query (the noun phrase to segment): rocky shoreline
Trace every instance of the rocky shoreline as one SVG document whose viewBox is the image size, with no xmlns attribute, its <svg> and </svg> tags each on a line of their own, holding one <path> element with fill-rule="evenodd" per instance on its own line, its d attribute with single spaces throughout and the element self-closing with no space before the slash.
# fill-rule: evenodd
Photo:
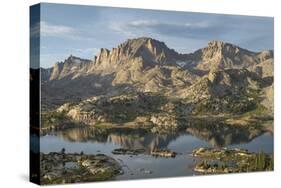
<svg viewBox="0 0 281 188">
<path fill-rule="evenodd" d="M 260 152 L 261 153 L 254 153 L 247 150 L 235 148 L 236 149 L 230 149 L 222 148 L 218 149 L 214 148 L 199 148 L 192 151 L 192 156 L 199 160 L 195 166 L 194 171 L 205 174 L 233 173 L 245 172 L 266 171 L 272 171 L 274 167 L 273 160 L 273 156 L 271 155 Z"/>
<path fill-rule="evenodd" d="M 118 175 L 123 173 L 122 169 L 119 163 L 114 159 L 110 157 L 103 154 L 90 155 L 84 154 L 82 151 L 80 154 L 76 153 L 65 153 L 64 149 L 60 152 L 51 152 L 47 154 L 40 153 L 40 172 L 41 170 L 40 178 L 41 184 L 50 184 L 71 183 L 82 182 L 99 181 L 112 180 Z"/>
<path fill-rule="evenodd" d="M 66 116 L 62 113 L 52 112 L 52 115 L 48 114 L 43 116 L 50 116 L 48 122 L 43 121 L 43 126 L 40 127 L 40 134 L 43 135 L 47 134 L 51 132 L 62 131 L 73 128 L 81 128 L 85 127 L 102 129 L 107 130 L 113 129 L 115 130 L 120 129 L 143 130 L 158 134 L 175 133 L 188 128 L 192 127 L 196 124 L 205 124 L 207 125 L 216 124 L 229 127 L 250 127 L 264 131 L 272 130 L 273 124 L 272 125 L 273 119 L 267 116 L 263 117 L 262 116 L 258 117 L 245 115 L 228 115 L 224 114 L 220 115 L 190 116 L 182 117 L 176 117 L 172 115 L 167 114 L 157 115 L 153 115 L 146 117 L 138 117 L 133 121 L 125 123 L 118 123 L 108 122 L 98 123 L 90 125 L 85 122 L 78 122 Z"/>
<path fill-rule="evenodd" d="M 50 184 L 70 183 L 83 182 L 99 181 L 114 180 L 119 175 L 121 175 L 126 172 L 122 170 L 124 163 L 113 158 L 103 154 L 84 154 L 83 152 L 79 153 L 66 153 L 64 148 L 60 152 L 40 153 L 40 172 L 41 170 L 40 178 L 41 184 L 45 185 Z M 214 174 L 237 173 L 244 172 L 267 171 L 272 171 L 274 167 L 274 160 L 272 154 L 258 153 L 254 153 L 247 150 L 235 148 L 236 149 L 218 148 L 198 148 L 193 150 L 191 154 L 194 159 L 194 166 L 192 166 L 194 171 L 200 174 Z M 117 155 L 131 155 L 147 154 L 155 157 L 176 158 L 178 153 L 177 153 L 168 149 L 154 149 L 148 153 L 143 149 L 137 149 L 117 148 L 112 151 L 112 154 Z M 142 172 L 144 174 L 152 174 L 153 170 L 145 170 L 144 167 L 139 167 L 138 172 Z"/>
</svg>

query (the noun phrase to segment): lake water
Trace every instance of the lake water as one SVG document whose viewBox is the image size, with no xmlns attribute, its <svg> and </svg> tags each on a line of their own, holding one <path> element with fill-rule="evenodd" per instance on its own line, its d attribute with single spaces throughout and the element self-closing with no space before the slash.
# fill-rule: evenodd
<svg viewBox="0 0 281 188">
<path fill-rule="evenodd" d="M 180 132 L 172 134 L 156 134 L 144 132 L 133 131 L 116 131 L 97 133 L 96 129 L 84 128 L 77 128 L 42 136 L 40 139 L 40 150 L 45 153 L 59 151 L 63 148 L 69 153 L 82 151 L 87 154 L 93 154 L 102 153 L 113 157 L 123 165 L 124 174 L 116 177 L 116 179 L 133 179 L 146 178 L 167 177 L 192 175 L 197 174 L 191 169 L 195 163 L 194 158 L 190 154 L 192 150 L 201 147 L 217 147 L 240 148 L 248 149 L 250 151 L 257 152 L 262 151 L 268 153 L 273 153 L 273 135 L 268 132 L 259 131 L 254 129 L 249 130 L 245 129 L 234 130 L 230 128 L 209 127 L 208 129 L 200 127 L 200 129 L 194 128 L 190 128 Z M 115 155 L 110 152 L 117 148 L 140 148 L 145 149 L 146 153 L 135 156 L 125 155 Z M 179 154 L 174 158 L 168 158 L 154 157 L 148 154 L 155 148 L 167 148 Z"/>
</svg>

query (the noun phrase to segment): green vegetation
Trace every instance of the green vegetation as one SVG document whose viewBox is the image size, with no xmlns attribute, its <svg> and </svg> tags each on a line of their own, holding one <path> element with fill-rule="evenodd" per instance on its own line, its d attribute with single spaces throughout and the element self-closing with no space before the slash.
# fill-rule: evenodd
<svg viewBox="0 0 281 188">
<path fill-rule="evenodd" d="M 223 113 L 224 114 L 234 115 L 251 116 L 264 116 L 267 114 L 267 110 L 261 103 L 261 90 L 259 89 L 254 89 L 248 88 L 246 91 L 242 92 L 242 91 L 238 94 L 236 94 L 230 93 L 224 96 L 219 98 L 217 97 L 212 97 L 204 100 L 200 100 L 200 101 L 194 104 L 193 114 L 196 115 L 215 115 Z"/>
<path fill-rule="evenodd" d="M 263 116 L 265 115 L 267 110 L 264 106 L 259 103 L 256 103 L 255 108 L 253 109 L 254 110 L 248 111 L 242 115 L 246 116 Z"/>
<path fill-rule="evenodd" d="M 118 174 L 122 173 L 121 167 L 117 161 L 110 157 L 102 154 L 92 155 L 87 155 L 81 152 L 81 154 L 75 153 L 64 153 L 65 151 L 63 148 L 64 152 L 53 152 L 46 154 L 40 153 L 40 167 L 41 165 L 40 174 L 40 179 L 42 184 L 51 184 L 70 183 L 81 182 L 98 181 L 102 181 L 112 179 Z M 70 167 L 66 167 L 64 164 L 69 162 L 77 165 Z"/>
<path fill-rule="evenodd" d="M 49 111 L 51 112 L 45 112 L 41 114 L 41 125 L 40 130 L 41 134 L 45 134 L 45 133 L 53 130 L 57 131 L 58 130 L 62 130 L 68 128 L 73 128 L 79 126 L 84 126 L 84 124 L 82 123 L 77 124 L 75 121 L 66 116 L 67 115 L 63 112 Z"/>
<path fill-rule="evenodd" d="M 254 161 L 252 165 L 253 165 L 253 169 L 256 171 L 266 171 L 270 170 L 270 171 L 274 169 L 274 163 L 273 158 L 268 156 L 264 153 L 263 152 L 259 152 L 259 153 L 255 155 L 253 161 Z"/>
<path fill-rule="evenodd" d="M 210 114 L 214 114 L 214 115 L 222 113 L 229 114 L 242 114 L 246 112 L 251 111 L 255 109 L 257 105 L 255 101 L 248 98 L 244 96 L 240 96 L 236 95 L 237 96 L 231 95 L 233 96 L 226 96 L 220 99 L 214 98 L 203 100 L 195 104 L 195 108 L 194 108 L 193 112 L 195 115 Z"/>
<path fill-rule="evenodd" d="M 207 173 L 227 173 L 242 172 L 265 171 L 272 171 L 274 164 L 272 156 L 264 153 L 263 152 L 255 153 L 248 152 L 247 150 L 237 149 L 208 149 L 200 148 L 193 152 L 193 156 L 198 157 L 202 160 L 195 166 L 194 170 L 198 172 Z"/>
<path fill-rule="evenodd" d="M 67 118 L 63 112 L 59 112 L 53 111 L 52 112 L 48 112 L 42 113 L 41 118 L 41 125 L 43 128 L 46 127 L 53 126 L 57 126 L 61 123 L 67 119 Z"/>
</svg>

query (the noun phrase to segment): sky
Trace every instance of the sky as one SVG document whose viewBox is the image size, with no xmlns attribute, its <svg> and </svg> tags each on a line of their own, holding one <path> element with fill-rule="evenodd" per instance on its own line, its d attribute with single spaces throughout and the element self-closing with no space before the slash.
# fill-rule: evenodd
<svg viewBox="0 0 281 188">
<path fill-rule="evenodd" d="M 269 17 L 240 16 L 236 15 L 214 14 L 187 12 L 134 9 L 105 7 L 74 5 L 52 4 L 43 3 L 41 6 L 41 12 L 40 23 L 31 23 L 31 37 L 37 35 L 40 30 L 40 59 L 41 67 L 47 68 L 53 66 L 56 62 L 65 60 L 71 54 L 82 58 L 91 59 L 97 54 L 100 48 L 106 48 L 111 49 L 130 38 L 145 37 L 150 37 L 165 42 L 167 46 L 181 53 L 189 53 L 206 46 L 209 41 L 214 40 L 220 40 L 238 45 L 239 46 L 254 51 L 259 51 L 269 49 L 273 49 L 274 45 L 274 22 L 273 18 Z"/>
</svg>

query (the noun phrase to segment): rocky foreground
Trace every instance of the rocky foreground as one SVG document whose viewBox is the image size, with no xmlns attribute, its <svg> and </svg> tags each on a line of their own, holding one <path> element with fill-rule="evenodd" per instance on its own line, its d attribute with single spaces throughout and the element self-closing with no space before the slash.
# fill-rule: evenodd
<svg viewBox="0 0 281 188">
<path fill-rule="evenodd" d="M 266 171 L 272 171 L 274 166 L 273 161 L 273 156 L 268 154 L 260 153 L 253 153 L 246 150 L 240 149 L 230 149 L 222 148 L 224 149 L 204 148 L 200 148 L 193 151 L 192 155 L 200 160 L 194 167 L 194 171 L 201 173 L 207 174 L 222 173 L 236 173 L 243 172 Z"/>
<path fill-rule="evenodd" d="M 102 154 L 92 155 L 73 153 L 56 152 L 52 152 L 48 154 L 41 153 L 40 156 L 41 169 L 40 170 L 41 174 L 40 179 L 42 184 L 50 184 L 73 183 L 80 182 L 101 181 L 114 179 L 114 177 L 118 175 L 123 173 L 122 169 L 118 162 L 114 159 L 108 156 Z"/>
</svg>

